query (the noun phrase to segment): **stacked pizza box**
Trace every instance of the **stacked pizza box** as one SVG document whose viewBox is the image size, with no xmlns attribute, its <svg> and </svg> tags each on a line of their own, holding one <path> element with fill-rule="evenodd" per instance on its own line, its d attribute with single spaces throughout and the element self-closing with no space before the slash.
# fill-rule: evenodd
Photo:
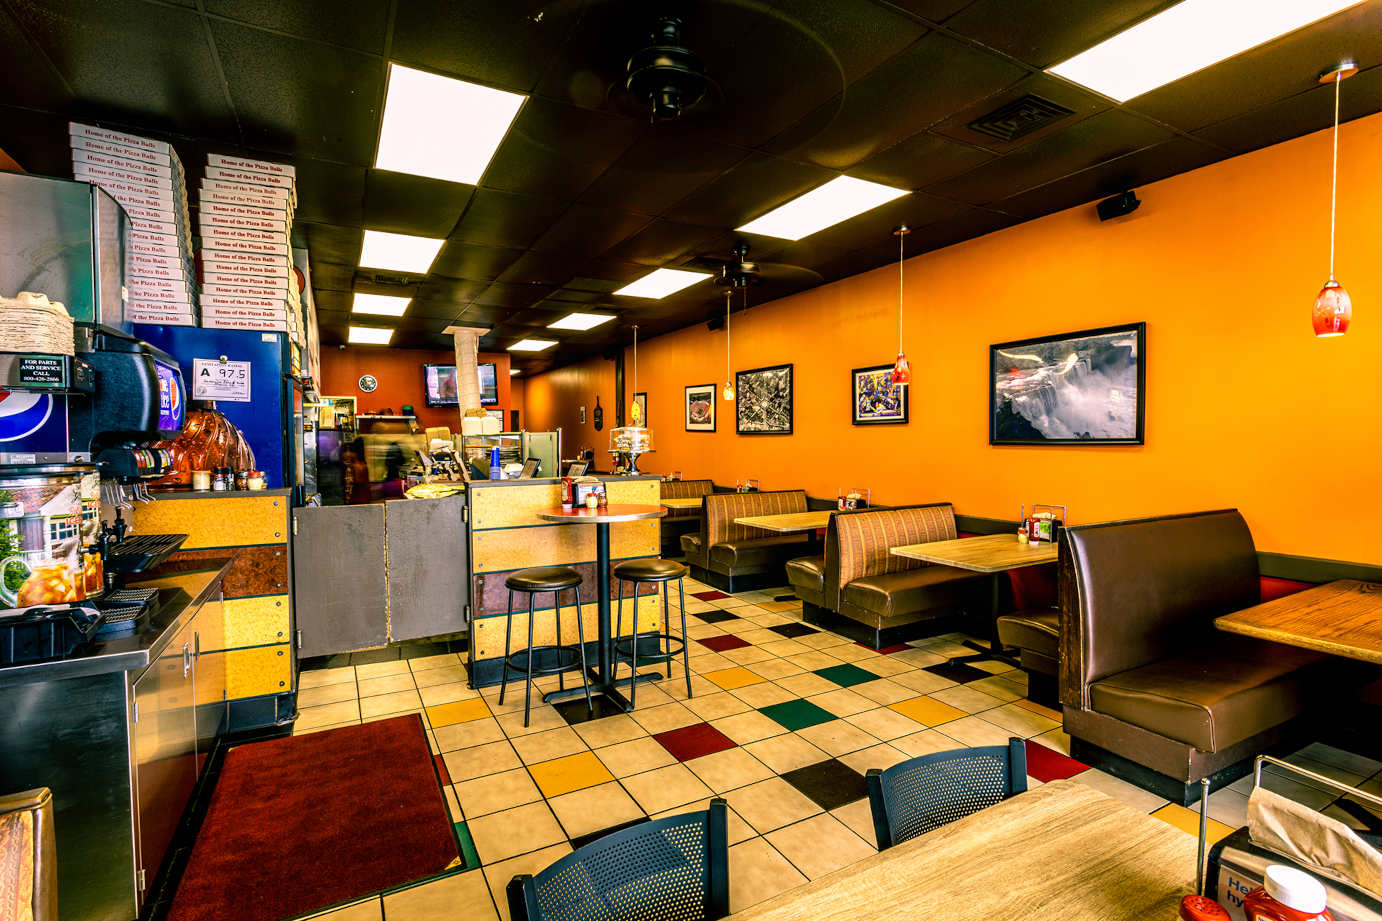
<svg viewBox="0 0 1382 921">
<path fill-rule="evenodd" d="M 296 204 L 295 169 L 289 165 L 211 153 L 199 191 L 202 285 L 200 302 L 203 327 L 286 332 L 295 340 L 301 339 L 300 298 L 292 267 L 289 236 Z"/>
<path fill-rule="evenodd" d="M 184 168 L 170 144 L 159 141 L 70 121 L 69 132 L 74 178 L 100 186 L 121 204 L 130 221 L 126 244 L 126 316 L 134 322 L 195 326 L 197 300 L 191 252 L 191 238 Z"/>
</svg>

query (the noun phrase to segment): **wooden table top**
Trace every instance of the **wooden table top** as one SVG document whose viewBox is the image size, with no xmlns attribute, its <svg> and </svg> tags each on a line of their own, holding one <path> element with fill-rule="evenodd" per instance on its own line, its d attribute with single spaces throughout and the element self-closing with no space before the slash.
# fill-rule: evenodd
<svg viewBox="0 0 1382 921">
<path fill-rule="evenodd" d="M 564 523 L 584 523 L 605 524 L 665 517 L 667 513 L 665 508 L 659 505 L 625 504 L 609 504 L 604 508 L 591 510 L 583 506 L 575 506 L 571 509 L 553 508 L 537 512 L 536 517 L 543 520 Z"/>
<path fill-rule="evenodd" d="M 827 526 L 832 510 L 802 512 L 735 518 L 735 523 L 780 533 L 791 533 L 816 530 Z"/>
<path fill-rule="evenodd" d="M 1058 553 L 1056 544 L 1052 542 L 1020 543 L 1015 533 L 989 535 L 895 547 L 891 548 L 891 554 L 982 573 L 994 573 L 1019 568 L 1056 562 Z"/>
<path fill-rule="evenodd" d="M 1221 630 L 1344 657 L 1382 664 L 1382 583 L 1347 580 L 1338 580 L 1216 618 L 1215 624 Z"/>
<path fill-rule="evenodd" d="M 875 921 L 932 918 L 962 921 L 1051 917 L 1067 921 L 1141 921 L 1177 918 L 1180 897 L 1193 893 L 1197 838 L 1075 781 L 1064 780 L 1045 785 L 858 862 L 731 916 L 732 921 Z"/>
<path fill-rule="evenodd" d="M 664 498 L 660 500 L 660 504 L 665 507 L 675 509 L 698 508 L 702 506 L 703 497 L 684 497 L 682 498 Z"/>
</svg>

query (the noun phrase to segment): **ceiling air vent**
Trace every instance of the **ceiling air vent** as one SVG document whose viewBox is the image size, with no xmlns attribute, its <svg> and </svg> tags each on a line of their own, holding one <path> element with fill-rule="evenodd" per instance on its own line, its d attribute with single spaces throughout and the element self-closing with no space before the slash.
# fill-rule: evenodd
<svg viewBox="0 0 1382 921">
<path fill-rule="evenodd" d="M 359 280 L 374 285 L 384 287 L 406 287 L 415 284 L 417 279 L 413 276 L 363 270 L 359 270 Z"/>
<path fill-rule="evenodd" d="M 1071 110 L 1051 101 L 1029 93 L 969 123 L 967 127 L 981 134 L 1006 142 L 1011 142 L 1073 114 Z"/>
</svg>

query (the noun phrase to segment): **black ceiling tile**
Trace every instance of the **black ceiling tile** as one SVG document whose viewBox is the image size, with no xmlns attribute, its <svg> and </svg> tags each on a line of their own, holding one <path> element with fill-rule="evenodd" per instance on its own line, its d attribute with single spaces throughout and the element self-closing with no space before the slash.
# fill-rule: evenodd
<svg viewBox="0 0 1382 921">
<path fill-rule="evenodd" d="M 1382 62 L 1382 3 L 1371 2 L 1347 10 L 1128 101 L 1125 107 L 1151 116 L 1189 132 L 1316 88 L 1318 73 L 1349 57 L 1368 68 Z M 1341 87 L 1343 98 L 1347 99 L 1357 80 L 1346 81 Z"/>
<path fill-rule="evenodd" d="M 314 284 L 314 298 L 316 307 L 320 316 L 323 312 L 348 314 L 351 310 L 353 299 L 353 293 L 348 291 L 331 290 L 319 288 Z"/>
<path fill-rule="evenodd" d="M 941 23 L 976 0 L 880 0 L 881 3 L 903 10 L 921 17 L 933 23 Z"/>
<path fill-rule="evenodd" d="M 507 285 L 514 285 L 545 289 L 544 293 L 564 285 L 577 271 L 580 260 L 568 254 L 527 251 L 500 273 L 498 281 Z"/>
<path fill-rule="evenodd" d="M 40 48 L 31 43 L 19 24 L 8 11 L 0 6 L 0 85 L 5 87 L 5 100 L 8 104 L 33 109 L 63 110 L 70 104 L 73 98 L 58 71 Z"/>
<path fill-rule="evenodd" d="M 967 144 L 1003 154 L 1034 143 L 1047 136 L 1069 129 L 1075 122 L 1113 107 L 1109 100 L 1066 81 L 1042 73 L 1033 75 L 1001 91 L 957 111 L 931 128 L 932 132 Z M 1019 134 L 1007 140 L 969 127 L 974 122 L 999 120 L 994 114 L 1005 107 L 1022 101 L 1032 95 L 1041 103 L 1052 103 L 1072 114 L 1050 120 L 1033 127 L 1029 125 Z"/>
<path fill-rule="evenodd" d="M 483 246 L 450 239 L 442 248 L 431 268 L 431 274 L 450 278 L 483 281 L 492 281 L 522 254 L 522 250 Z"/>
<path fill-rule="evenodd" d="M 580 290 L 564 287 L 553 292 L 550 296 L 540 303 L 547 305 L 563 305 L 568 309 L 574 309 L 572 305 L 580 305 L 593 303 L 609 296 L 601 292 Z"/>
<path fill-rule="evenodd" d="M 579 201 L 651 215 L 660 213 L 746 158 L 746 151 L 712 142 L 693 144 L 663 133 L 660 127 L 636 143 L 581 195 Z"/>
<path fill-rule="evenodd" d="M 650 223 L 651 219 L 645 215 L 628 213 L 581 203 L 573 205 L 554 222 L 531 246 L 537 253 L 558 254 L 567 261 L 588 259 L 600 255 Z M 561 283 L 574 276 L 568 273 Z"/>
<path fill-rule="evenodd" d="M 138 2 L 111 3 L 100 0 L 67 0 L 59 4 L 9 4 L 9 9 L 23 29 L 51 61 L 79 101 L 75 111 L 88 118 L 106 118 L 180 134 L 198 134 L 236 142 L 235 119 L 227 103 L 201 17 L 195 11 Z M 33 63 L 40 80 L 48 65 Z"/>
<path fill-rule="evenodd" d="M 461 314 L 468 304 L 450 297 L 426 296 L 420 295 L 414 298 L 407 311 L 407 315 L 418 318 L 441 319 L 449 322 Z"/>
<path fill-rule="evenodd" d="M 1035 16 L 1029 0 L 977 0 L 946 22 L 946 27 L 1038 68 L 1053 66 L 1121 31 L 1162 9 L 1173 5 L 1179 0 L 1045 0 Z"/>
<path fill-rule="evenodd" d="M 514 284 L 497 282 L 491 284 L 480 294 L 476 296 L 475 301 L 480 306 L 512 309 L 529 306 L 546 296 L 556 287 L 533 284 Z"/>
<path fill-rule="evenodd" d="M 622 286 L 623 282 L 619 280 L 585 277 L 577 277 L 568 282 L 564 287 L 568 291 L 580 291 L 602 293 L 608 293 Z"/>
<path fill-rule="evenodd" d="M 889 242 L 896 250 L 896 239 L 892 233 L 894 228 L 904 223 L 913 229 L 954 217 L 968 210 L 965 205 L 920 193 L 912 193 L 791 244 L 780 253 L 779 262 L 810 267 L 825 262 L 832 253 L 851 251 L 868 246 L 875 240 Z"/>
<path fill-rule="evenodd" d="M 713 180 L 690 195 L 666 212 L 665 217 L 675 221 L 719 227 L 737 227 L 824 183 L 836 175 L 833 171 L 762 154 L 753 154 L 717 179 Z"/>
<path fill-rule="evenodd" d="M 656 220 L 608 251 L 610 257 L 652 266 L 672 265 L 680 258 L 695 251 L 699 245 L 714 233 L 702 225 L 680 224 L 672 221 Z"/>
<path fill-rule="evenodd" d="M 294 159 L 298 205 L 294 218 L 303 221 L 359 226 L 364 218 L 363 204 L 366 186 L 366 171 L 364 167 L 309 159 Z M 268 160 L 285 160 L 282 155 L 274 156 L 251 151 L 249 155 Z M 204 155 L 200 162 L 205 163 Z"/>
<path fill-rule="evenodd" d="M 993 158 L 995 154 L 982 149 L 953 141 L 937 135 L 922 132 L 872 156 L 849 169 L 850 176 L 900 188 L 916 189 L 970 170 Z"/>
<path fill-rule="evenodd" d="M 208 13 L 267 29 L 289 33 L 295 36 L 341 45 L 372 54 L 383 54 L 389 3 L 385 0 L 235 0 L 205 0 L 205 7 Z"/>
<path fill-rule="evenodd" d="M 0 137 L 0 148 L 19 163 L 26 172 L 71 179 L 73 173 L 71 152 L 68 146 L 68 120 L 65 116 L 23 108 L 0 106 L 0 122 L 4 127 Z"/>
<path fill-rule="evenodd" d="M 397 297 L 413 297 L 419 294 L 423 279 L 419 277 L 380 272 L 375 270 L 359 269 L 354 280 L 354 292 Z"/>
<path fill-rule="evenodd" d="M 572 197 L 583 191 L 607 169 L 644 133 L 646 126 L 631 120 L 539 98 L 531 98 L 525 104 L 482 178 L 483 187 L 534 195 Z"/>
<path fill-rule="evenodd" d="M 553 3 L 548 0 L 509 0 L 505 2 L 463 2 L 459 0 L 411 0 L 398 4 L 390 57 L 403 64 L 423 68 L 517 92 L 529 92 L 581 18 L 586 0 Z"/>
<path fill-rule="evenodd" d="M 1332 126 L 1334 86 L 1317 85 L 1308 91 L 1196 131 L 1195 136 L 1239 154 Z M 1361 72 L 1341 85 L 1340 107 L 1341 119 L 1347 121 L 1382 110 L 1382 65 Z M 1348 156 L 1346 147 L 1340 157 Z"/>
<path fill-rule="evenodd" d="M 436 238 L 446 237 L 451 233 L 474 192 L 473 186 L 408 174 L 370 168 L 365 181 L 364 213 L 363 224 L 369 229 Z"/>
<path fill-rule="evenodd" d="M 1223 158 L 1225 154 L 1206 144 L 1179 136 L 1161 144 L 1120 157 L 996 203 L 994 207 L 1026 220 L 1095 200 L 1157 181 L 1178 173 L 1201 167 Z M 1142 196 L 1155 195 L 1154 190 Z M 1092 206 L 1089 215 L 1094 218 Z"/>
<path fill-rule="evenodd" d="M 247 145 L 299 157 L 310 157 L 362 166 L 372 164 L 383 98 L 383 65 L 380 59 L 347 50 L 292 38 L 213 18 L 209 24 Z"/>
<path fill-rule="evenodd" d="M 1007 155 L 953 179 L 928 187 L 927 192 L 976 205 L 983 205 L 1010 196 L 1137 150 L 1158 144 L 1170 137 L 1170 132 L 1145 120 L 1118 110 L 1110 110 L 1080 122 L 1065 130 Z"/>
<path fill-rule="evenodd" d="M 916 228 L 907 236 L 906 251 L 909 256 L 937 249 L 1012 226 L 1020 222 L 1019 218 L 990 209 L 974 208 L 946 221 L 934 223 Z"/>
<path fill-rule="evenodd" d="M 354 265 L 335 263 L 321 259 L 311 258 L 310 265 L 312 284 L 314 289 L 320 291 L 325 290 L 348 291 L 353 289 L 356 269 Z"/>
<path fill-rule="evenodd" d="M 363 234 L 359 228 L 317 223 L 308 223 L 306 227 L 309 251 L 313 262 L 320 260 L 344 265 L 353 264 L 358 265 Z"/>
<path fill-rule="evenodd" d="M 567 206 L 563 201 L 479 188 L 474 193 L 466 209 L 451 235 L 452 239 L 499 247 L 526 248 L 544 232 Z"/>
<path fill-rule="evenodd" d="M 763 147 L 766 151 L 805 160 L 833 169 L 845 169 L 876 152 L 884 150 L 960 109 L 996 92 L 1026 76 L 1026 71 L 1002 58 L 977 49 L 939 33 L 931 33 L 851 86 L 846 94 L 826 104 Z"/>
</svg>

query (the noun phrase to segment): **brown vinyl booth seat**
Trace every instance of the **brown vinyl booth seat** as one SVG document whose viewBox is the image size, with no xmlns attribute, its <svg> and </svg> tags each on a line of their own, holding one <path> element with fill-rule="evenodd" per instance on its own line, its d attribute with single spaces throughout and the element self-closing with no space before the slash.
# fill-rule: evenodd
<svg viewBox="0 0 1382 921">
<path fill-rule="evenodd" d="M 898 638 L 895 628 L 923 625 L 915 634 L 924 635 L 924 623 L 971 608 L 975 595 L 988 584 L 984 575 L 950 567 L 932 565 L 892 554 L 891 547 L 953 539 L 957 536 L 953 508 L 948 502 L 925 505 L 837 512 L 829 519 L 824 556 L 793 560 L 787 567 L 788 579 L 804 602 L 803 618 L 818 623 L 829 622 L 823 612 L 832 612 L 867 628 L 860 638 L 878 648 L 886 644 L 883 631 L 889 631 L 889 642 Z"/>
<path fill-rule="evenodd" d="M 1236 509 L 1064 528 L 1059 564 L 1061 697 L 1065 730 L 1072 738 L 1072 756 L 1181 803 L 1191 803 L 1202 777 L 1219 787 L 1248 772 L 1251 758 L 1291 735 L 1291 722 L 1325 700 L 1338 700 L 1345 683 L 1362 675 L 1309 651 L 1224 633 L 1215 629 L 1213 618 L 1260 602 L 1258 561 L 1249 528 Z"/>
<path fill-rule="evenodd" d="M 805 491 L 800 490 L 708 494 L 703 499 L 703 514 L 698 533 L 681 535 L 681 544 L 694 578 L 730 593 L 748 588 L 783 584 L 782 567 L 788 560 L 800 555 L 807 545 L 807 534 L 780 535 L 735 523 L 739 517 L 798 513 L 808 511 Z"/>
<path fill-rule="evenodd" d="M 1018 649 L 1020 666 L 1028 677 L 1028 698 L 1048 706 L 1059 707 L 1057 680 L 1059 668 L 1059 647 L 1060 623 L 1054 588 L 1053 565 L 1012 570 L 1008 574 L 1013 592 L 1014 610 L 997 618 L 996 627 L 1001 647 Z"/>
<path fill-rule="evenodd" d="M 661 552 L 664 557 L 674 557 L 680 553 L 680 536 L 697 531 L 702 509 L 698 507 L 688 508 L 667 508 L 665 517 L 661 521 Z M 707 479 L 662 481 L 660 485 L 660 498 L 697 498 L 714 492 L 714 482 Z"/>
<path fill-rule="evenodd" d="M 25 792 L 0 797 L 0 918 L 31 919 L 35 921 L 58 921 L 54 821 L 51 791 L 45 787 Z"/>
</svg>

